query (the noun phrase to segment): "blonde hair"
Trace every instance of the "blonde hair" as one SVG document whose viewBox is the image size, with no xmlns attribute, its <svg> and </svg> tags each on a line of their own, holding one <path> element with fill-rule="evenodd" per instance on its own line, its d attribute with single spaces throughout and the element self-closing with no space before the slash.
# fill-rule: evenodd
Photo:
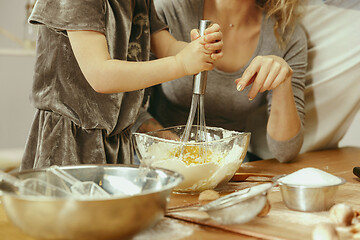
<svg viewBox="0 0 360 240">
<path fill-rule="evenodd" d="M 302 15 L 304 9 L 302 7 L 306 2 L 306 0 L 256 0 L 256 3 L 265 11 L 268 18 L 274 18 L 275 22 L 274 27 L 274 33 L 280 47 L 284 47 L 292 33 L 296 25 L 300 19 Z"/>
</svg>

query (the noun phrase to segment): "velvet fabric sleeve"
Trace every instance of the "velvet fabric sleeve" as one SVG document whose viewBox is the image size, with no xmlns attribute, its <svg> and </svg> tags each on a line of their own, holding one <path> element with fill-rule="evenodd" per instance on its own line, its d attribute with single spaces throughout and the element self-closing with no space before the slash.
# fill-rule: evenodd
<svg viewBox="0 0 360 240">
<path fill-rule="evenodd" d="M 28 21 L 33 24 L 43 24 L 53 29 L 61 31 L 64 30 L 94 30 L 105 34 L 105 12 L 106 6 L 105 1 L 83 0 L 37 0 L 35 7 Z"/>
</svg>

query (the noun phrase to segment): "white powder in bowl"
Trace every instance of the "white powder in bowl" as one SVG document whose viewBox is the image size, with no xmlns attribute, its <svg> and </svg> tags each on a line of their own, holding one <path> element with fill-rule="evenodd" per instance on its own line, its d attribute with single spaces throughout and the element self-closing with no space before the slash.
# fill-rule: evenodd
<svg viewBox="0 0 360 240">
<path fill-rule="evenodd" d="M 342 180 L 338 177 L 316 168 L 304 168 L 277 180 L 281 183 L 291 185 L 312 186 L 328 186 L 340 184 Z"/>
</svg>

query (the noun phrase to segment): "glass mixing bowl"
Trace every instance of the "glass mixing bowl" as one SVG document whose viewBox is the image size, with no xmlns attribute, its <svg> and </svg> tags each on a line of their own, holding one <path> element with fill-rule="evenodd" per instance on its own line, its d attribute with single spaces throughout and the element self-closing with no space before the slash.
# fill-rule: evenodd
<svg viewBox="0 0 360 240">
<path fill-rule="evenodd" d="M 185 126 L 177 126 L 146 133 L 135 133 L 133 138 L 136 152 L 142 165 L 146 165 L 159 168 L 163 168 L 178 172 L 184 176 L 184 181 L 173 190 L 179 192 L 198 192 L 218 187 L 228 182 L 239 168 L 246 155 L 251 133 L 226 130 L 216 127 L 206 127 L 207 142 L 199 142 L 197 138 L 202 137 L 199 133 L 199 126 L 193 125 L 191 129 L 189 141 L 184 143 L 180 139 L 185 129 Z"/>
</svg>

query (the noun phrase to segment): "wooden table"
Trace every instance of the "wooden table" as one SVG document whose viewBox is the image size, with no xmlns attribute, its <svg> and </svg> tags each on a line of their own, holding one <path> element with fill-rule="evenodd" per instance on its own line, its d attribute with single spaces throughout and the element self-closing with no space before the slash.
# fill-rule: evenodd
<svg viewBox="0 0 360 240">
<path fill-rule="evenodd" d="M 360 166 L 360 148 L 349 148 L 313 152 L 302 154 L 293 163 L 282 164 L 273 159 L 248 163 L 244 163 L 238 172 L 249 173 L 256 173 L 278 175 L 291 173 L 306 167 L 312 167 L 320 169 L 332 174 L 346 179 L 347 183 L 339 188 L 337 195 L 336 202 L 343 202 L 360 211 L 360 184 L 359 179 L 352 172 L 354 167 Z M 296 240 L 311 239 L 311 233 L 315 224 L 322 222 L 331 222 L 328 211 L 313 213 L 306 213 L 289 210 L 284 204 L 278 187 L 274 187 L 268 196 L 272 207 L 268 216 L 264 218 L 256 218 L 248 223 L 239 225 L 225 226 L 214 223 L 214 221 L 203 221 L 188 217 L 184 214 L 176 217 L 183 220 L 197 223 L 201 225 L 213 227 L 231 232 L 254 237 L 254 239 L 292 239 Z M 263 181 L 259 178 L 253 182 L 249 177 L 245 182 L 237 183 L 228 183 L 234 185 L 238 185 L 240 189 L 247 187 L 251 184 L 260 184 L 256 181 Z M 350 228 L 342 228 L 340 233 L 341 239 L 351 239 Z M 170 203 L 170 207 L 174 200 L 181 201 L 175 198 Z M 188 203 L 195 200 L 187 199 Z"/>
<path fill-rule="evenodd" d="M 280 197 L 279 192 L 273 191 L 269 195 L 272 207 L 268 217 L 255 219 L 249 223 L 238 226 L 219 226 L 200 221 L 187 221 L 190 219 L 176 219 L 172 217 L 165 217 L 155 231 L 149 232 L 143 235 L 143 239 L 178 239 L 179 234 L 173 231 L 182 231 L 181 239 L 191 240 L 196 239 L 243 239 L 247 240 L 262 239 L 311 239 L 303 236 L 309 236 L 310 226 L 303 226 L 304 235 L 295 236 L 296 232 L 300 228 L 298 223 L 290 222 L 286 225 L 285 233 L 279 237 L 271 237 L 279 233 L 280 226 L 281 222 L 272 221 L 272 219 L 296 216 L 298 218 L 325 219 L 327 213 L 322 212 L 311 215 L 313 213 L 302 213 L 288 210 L 283 204 Z M 290 173 L 305 167 L 315 167 L 340 177 L 346 178 L 347 182 L 339 193 L 339 198 L 360 209 L 360 187 L 358 178 L 352 174 L 353 167 L 360 166 L 360 148 L 341 148 L 343 149 L 330 150 L 306 153 L 301 155 L 293 163 L 281 164 L 274 159 L 247 163 L 243 164 L 238 172 L 268 173 L 277 175 Z M 35 240 L 23 234 L 9 222 L 1 205 L 0 206 L 0 240 Z M 173 206 L 179 204 L 191 204 L 197 201 L 197 195 L 188 196 L 184 195 L 181 197 L 177 196 L 173 196 L 170 202 L 169 206 Z M 245 182 L 239 183 L 230 183 L 230 185 L 235 185 L 243 188 L 249 184 L 253 184 L 250 179 Z M 348 239 L 344 233 L 341 239 Z"/>
<path fill-rule="evenodd" d="M 280 164 L 275 159 L 254 162 L 250 163 L 243 164 L 239 171 L 240 172 L 272 173 L 273 175 L 287 174 L 306 167 L 311 167 L 318 168 L 327 172 L 343 178 L 347 180 L 348 182 L 357 183 L 359 182 L 357 177 L 352 173 L 353 167 L 360 166 L 360 148 L 348 147 L 349 148 L 344 148 L 332 150 L 328 150 L 305 153 L 298 156 L 298 157 L 294 162 L 290 163 Z"/>
</svg>

